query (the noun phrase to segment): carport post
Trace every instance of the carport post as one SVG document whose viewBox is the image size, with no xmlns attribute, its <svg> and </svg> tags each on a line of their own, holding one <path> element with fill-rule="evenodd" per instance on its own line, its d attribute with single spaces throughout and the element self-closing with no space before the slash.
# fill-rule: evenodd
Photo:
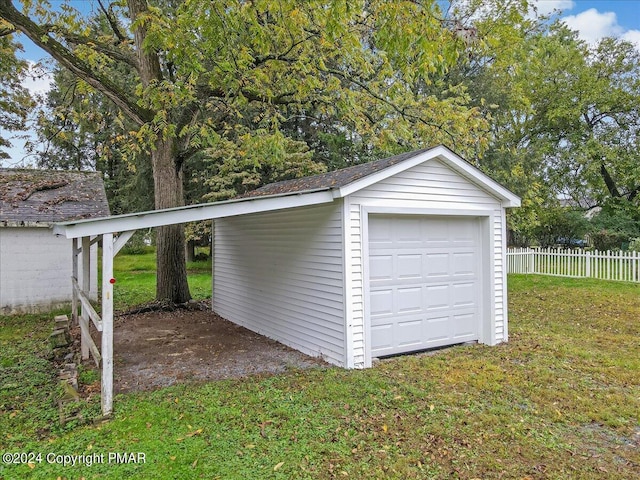
<svg viewBox="0 0 640 480">
<path fill-rule="evenodd" d="M 73 325 L 78 325 L 78 295 L 74 285 L 74 279 L 77 283 L 78 275 L 79 240 L 80 239 L 76 238 L 71 239 L 72 253 L 72 288 L 71 286 L 72 293 L 72 312 L 71 316 Z"/>
<path fill-rule="evenodd" d="M 81 291 L 88 295 L 90 291 L 90 272 L 91 258 L 90 249 L 91 251 L 90 237 L 85 237 L 76 240 L 81 242 L 82 268 L 82 285 L 80 283 Z M 86 336 L 81 333 L 81 357 L 83 360 L 89 358 L 89 344 L 86 338 Z M 81 303 L 80 310 L 81 314 L 78 323 L 84 322 L 87 326 L 89 322 L 89 316 L 86 310 L 84 303 Z M 78 279 L 76 271 L 76 280 Z"/>
<path fill-rule="evenodd" d="M 113 233 L 103 234 L 102 273 L 102 333 L 101 347 L 102 363 L 101 398 L 102 412 L 104 416 L 110 415 L 112 411 L 113 391 L 113 282 Z"/>
</svg>

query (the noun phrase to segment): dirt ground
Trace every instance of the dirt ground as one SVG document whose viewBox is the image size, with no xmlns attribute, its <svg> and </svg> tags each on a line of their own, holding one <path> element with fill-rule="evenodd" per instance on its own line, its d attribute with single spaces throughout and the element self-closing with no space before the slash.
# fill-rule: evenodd
<svg viewBox="0 0 640 480">
<path fill-rule="evenodd" d="M 117 316 L 114 321 L 114 393 L 149 390 L 187 381 L 206 381 L 240 377 L 262 373 L 279 373 L 291 368 L 305 368 L 327 366 L 321 359 L 312 358 L 272 340 L 229 322 L 202 306 L 200 310 L 157 311 Z"/>
</svg>

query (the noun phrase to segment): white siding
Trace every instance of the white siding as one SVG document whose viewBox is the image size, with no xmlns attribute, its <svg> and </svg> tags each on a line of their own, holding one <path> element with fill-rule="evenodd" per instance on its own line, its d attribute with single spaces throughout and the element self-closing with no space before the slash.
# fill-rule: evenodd
<svg viewBox="0 0 640 480">
<path fill-rule="evenodd" d="M 214 226 L 213 310 L 224 318 L 313 356 L 319 356 L 334 364 L 345 366 L 345 330 L 341 201 L 328 205 L 296 208 L 287 210 L 217 219 Z"/>
<path fill-rule="evenodd" d="M 49 310 L 66 306 L 71 301 L 71 281 L 72 269 L 71 240 L 54 236 L 49 228 L 7 227 L 0 229 L 0 314 L 31 313 Z M 96 263 L 96 246 L 93 250 L 91 288 L 95 299 L 97 290 Z"/>
<path fill-rule="evenodd" d="M 362 218 L 362 207 L 396 208 L 399 213 L 403 209 L 435 209 L 469 211 L 475 210 L 492 211 L 491 219 L 493 223 L 490 230 L 493 236 L 488 257 L 495 261 L 495 265 L 489 265 L 493 270 L 491 274 L 494 291 L 489 293 L 491 300 L 490 311 L 493 315 L 493 335 L 483 341 L 491 344 L 506 340 L 505 309 L 506 296 L 504 275 L 502 242 L 504 229 L 504 212 L 500 201 L 438 160 L 430 160 L 349 195 L 350 215 L 346 228 L 351 232 L 349 244 L 346 248 L 347 263 L 352 268 L 351 285 L 345 286 L 352 291 L 351 313 L 354 333 L 354 366 L 361 368 L 366 366 L 366 355 L 364 343 L 365 327 L 364 308 L 364 281 L 363 266 L 364 262 L 363 243 L 361 228 L 365 224 Z"/>
</svg>

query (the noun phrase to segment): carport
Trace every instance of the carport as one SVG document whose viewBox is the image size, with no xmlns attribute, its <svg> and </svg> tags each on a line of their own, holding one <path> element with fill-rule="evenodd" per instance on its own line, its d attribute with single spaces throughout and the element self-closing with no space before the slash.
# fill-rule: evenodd
<svg viewBox="0 0 640 480">
<path fill-rule="evenodd" d="M 289 195 L 277 195 L 254 199 L 249 198 L 131 214 L 60 223 L 54 226 L 54 234 L 63 236 L 72 240 L 73 270 L 72 279 L 72 319 L 81 326 L 81 353 L 83 360 L 92 357 L 98 367 L 102 368 L 101 385 L 102 414 L 108 415 L 112 412 L 113 394 L 113 285 L 115 281 L 113 274 L 113 259 L 135 232 L 136 230 L 185 223 L 294 207 L 311 205 L 333 201 L 332 193 L 326 190 L 305 192 Z M 92 246 L 98 242 L 102 243 L 102 279 L 101 316 L 96 312 L 89 299 L 90 273 Z M 89 326 L 90 320 L 101 335 L 101 348 L 97 347 L 91 336 Z M 78 284 L 79 272 L 82 272 L 82 285 Z"/>
</svg>

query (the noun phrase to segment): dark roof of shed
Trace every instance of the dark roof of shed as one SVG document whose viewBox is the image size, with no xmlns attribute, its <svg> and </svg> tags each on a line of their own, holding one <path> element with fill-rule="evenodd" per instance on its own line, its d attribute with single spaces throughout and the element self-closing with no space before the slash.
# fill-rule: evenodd
<svg viewBox="0 0 640 480">
<path fill-rule="evenodd" d="M 318 190 L 332 188 L 340 188 L 344 186 L 406 160 L 412 158 L 432 149 L 432 147 L 405 153 L 382 159 L 312 176 L 277 182 L 266 185 L 243 195 L 239 198 L 255 197 L 299 192 L 311 190 Z"/>
<path fill-rule="evenodd" d="M 33 224 L 48 224 L 56 222 L 108 216 L 110 213 L 103 182 L 100 174 L 95 172 L 37 170 L 33 169 L 12 169 L 0 168 L 0 226 L 10 224 L 24 225 Z"/>
</svg>

